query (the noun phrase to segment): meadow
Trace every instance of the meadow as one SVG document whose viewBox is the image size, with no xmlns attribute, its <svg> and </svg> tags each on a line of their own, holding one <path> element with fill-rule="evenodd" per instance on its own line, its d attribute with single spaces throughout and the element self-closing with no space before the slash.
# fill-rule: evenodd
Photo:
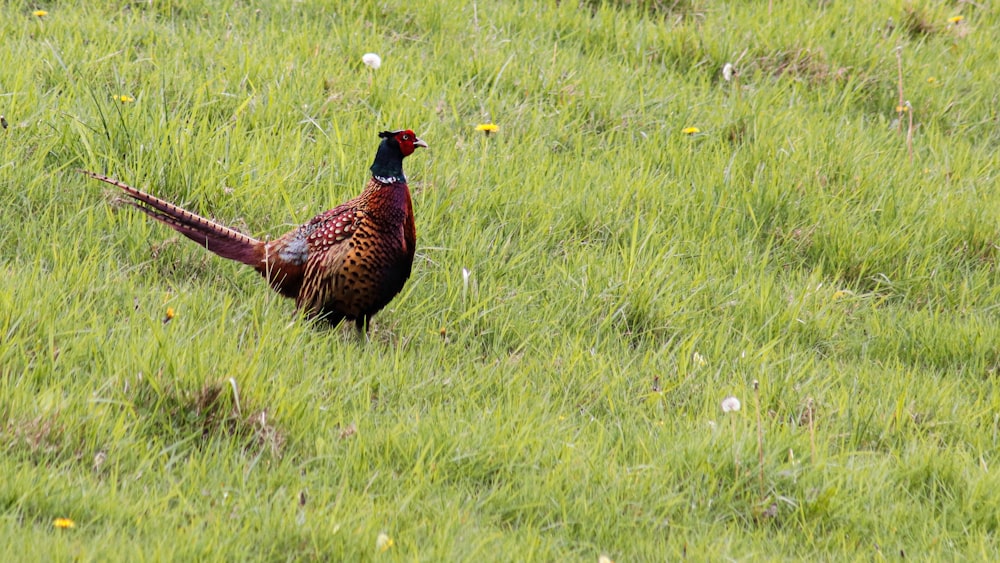
<svg viewBox="0 0 1000 563">
<path fill-rule="evenodd" d="M 68 0 L 48 3 L 3 2 L 0 66 L 0 471 L 0 560 L 604 561 L 842 559 L 1000 559 L 1000 314 L 1000 132 L 996 64 L 1000 57 L 1000 15 L 989 2 L 512 1 L 438 0 L 411 2 Z M 413 274 L 402 293 L 377 317 L 368 336 L 304 320 L 251 269 L 217 258 L 123 204 L 112 190 L 75 172 L 80 167 L 108 174 L 258 237 L 274 237 L 357 194 L 367 180 L 380 129 L 411 128 L 431 146 L 406 160 L 419 235 Z M 378 70 L 361 63 L 368 52 L 382 56 Z M 740 410 L 722 411 L 727 396 L 740 400 Z"/>
</svg>

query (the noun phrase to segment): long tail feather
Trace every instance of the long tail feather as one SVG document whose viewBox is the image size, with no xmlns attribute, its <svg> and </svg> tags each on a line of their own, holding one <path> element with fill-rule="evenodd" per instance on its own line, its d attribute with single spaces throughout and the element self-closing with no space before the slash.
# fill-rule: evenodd
<svg viewBox="0 0 1000 563">
<path fill-rule="evenodd" d="M 134 201 L 130 202 L 136 208 L 221 257 L 233 260 L 259 268 L 261 264 L 263 243 L 258 240 L 179 207 L 112 178 L 81 169 L 81 173 L 119 188 Z"/>
</svg>

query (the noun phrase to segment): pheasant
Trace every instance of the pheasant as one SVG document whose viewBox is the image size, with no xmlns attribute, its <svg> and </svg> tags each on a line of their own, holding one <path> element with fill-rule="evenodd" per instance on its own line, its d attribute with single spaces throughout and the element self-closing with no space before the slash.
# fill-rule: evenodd
<svg viewBox="0 0 1000 563">
<path fill-rule="evenodd" d="M 415 224 L 410 193 L 402 167 L 402 161 L 419 147 L 429 146 L 410 130 L 379 132 L 381 141 L 371 168 L 372 177 L 360 195 L 341 205 L 318 215 L 305 224 L 272 241 L 255 239 L 106 176 L 84 170 L 80 173 L 118 187 L 132 200 L 130 204 L 219 256 L 251 266 L 267 279 L 272 288 L 282 295 L 296 300 L 296 309 L 313 318 L 323 318 L 335 325 L 343 320 L 354 321 L 359 332 L 365 331 L 371 318 L 388 304 L 403 287 L 411 272 L 416 240 Z"/>
</svg>

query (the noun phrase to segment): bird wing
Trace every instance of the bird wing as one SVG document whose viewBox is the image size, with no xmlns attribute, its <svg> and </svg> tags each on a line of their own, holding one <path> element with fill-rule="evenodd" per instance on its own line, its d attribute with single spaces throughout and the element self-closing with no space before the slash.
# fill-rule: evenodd
<svg viewBox="0 0 1000 563">
<path fill-rule="evenodd" d="M 303 282 L 296 300 L 296 307 L 317 312 L 338 293 L 338 285 L 343 264 L 353 245 L 350 240 L 365 216 L 364 212 L 354 207 L 342 206 L 316 217 L 305 226 L 308 251 L 303 274 Z"/>
</svg>

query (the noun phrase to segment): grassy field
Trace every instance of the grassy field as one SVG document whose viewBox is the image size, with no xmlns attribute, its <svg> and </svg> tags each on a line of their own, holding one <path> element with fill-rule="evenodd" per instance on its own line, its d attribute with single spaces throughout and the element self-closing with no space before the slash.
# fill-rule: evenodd
<svg viewBox="0 0 1000 563">
<path fill-rule="evenodd" d="M 42 4 L 5 1 L 0 56 L 0 270 L 0 560 L 251 560 L 598 561 L 761 559 L 997 559 L 1000 555 L 1000 270 L 1000 140 L 996 64 L 1000 57 L 1000 14 L 987 2 L 717 2 L 713 1 L 415 2 L 146 2 L 72 0 Z M 79 167 L 107 173 L 259 237 L 274 237 L 361 191 L 382 129 L 410 127 L 431 145 L 406 161 L 416 212 L 419 245 L 413 275 L 364 340 L 347 325 L 331 329 L 304 321 L 252 271 L 211 255 L 117 201 L 113 191 L 74 172 Z M 366 51 L 382 55 L 378 71 L 361 64 Z M 737 396 L 743 409 L 723 413 L 725 397 Z M 474 127 L 492 121 L 500 130 L 487 136 Z"/>
</svg>

